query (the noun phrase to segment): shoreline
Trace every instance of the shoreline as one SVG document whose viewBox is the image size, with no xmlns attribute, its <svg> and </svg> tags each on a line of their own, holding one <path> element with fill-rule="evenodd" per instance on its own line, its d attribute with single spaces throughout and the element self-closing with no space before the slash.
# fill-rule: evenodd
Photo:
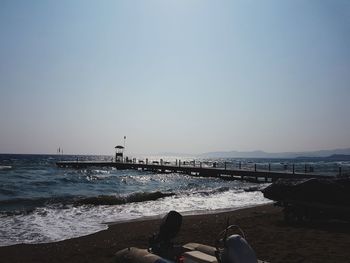
<svg viewBox="0 0 350 263">
<path fill-rule="evenodd" d="M 246 209 L 252 208 L 269 205 L 273 205 L 274 201 L 268 201 L 265 203 L 261 204 L 257 204 L 247 205 L 239 207 L 233 208 L 228 208 L 212 210 L 195 210 L 191 211 L 179 212 L 183 217 L 194 216 L 201 216 L 215 214 L 227 213 Z M 109 227 L 115 225 L 126 223 L 137 222 L 147 221 L 154 220 L 159 220 L 163 218 L 166 214 L 158 214 L 160 215 L 148 216 L 142 216 L 138 218 L 122 220 L 119 221 L 105 222 L 101 224 L 105 224 Z M 98 232 L 94 232 L 96 233 L 100 232 L 99 230 Z"/>
<path fill-rule="evenodd" d="M 302 225 L 289 225 L 283 221 L 283 215 L 280 208 L 270 204 L 217 213 L 198 215 L 184 215 L 182 226 L 175 243 L 180 244 L 191 242 L 196 242 L 210 245 L 214 245 L 216 236 L 225 228 L 228 216 L 230 219 L 230 223 L 239 225 L 245 233 L 248 241 L 256 253 L 259 259 L 271 262 L 347 262 L 350 257 L 350 224 L 346 224 L 337 222 Z M 52 243 L 32 244 L 21 244 L 4 247 L 0 247 L 0 257 L 3 262 L 54 262 L 113 262 L 113 256 L 118 250 L 132 246 L 143 248 L 147 248 L 149 235 L 158 231 L 161 218 L 155 219 L 143 220 L 113 224 L 106 230 L 85 236 Z"/>
</svg>

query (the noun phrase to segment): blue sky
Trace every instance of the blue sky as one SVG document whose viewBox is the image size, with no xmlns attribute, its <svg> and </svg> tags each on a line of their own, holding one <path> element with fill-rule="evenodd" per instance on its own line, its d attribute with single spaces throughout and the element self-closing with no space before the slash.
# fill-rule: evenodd
<svg viewBox="0 0 350 263">
<path fill-rule="evenodd" d="M 59 145 L 68 153 L 95 154 L 108 154 L 113 152 L 113 146 L 120 143 L 126 134 L 128 152 L 141 153 L 171 152 L 196 153 L 220 150 L 263 150 L 272 152 L 313 150 L 350 147 L 350 1 L 271 1 L 186 1 L 77 1 L 12 1 L 0 0 L 0 153 L 55 153 Z"/>
</svg>

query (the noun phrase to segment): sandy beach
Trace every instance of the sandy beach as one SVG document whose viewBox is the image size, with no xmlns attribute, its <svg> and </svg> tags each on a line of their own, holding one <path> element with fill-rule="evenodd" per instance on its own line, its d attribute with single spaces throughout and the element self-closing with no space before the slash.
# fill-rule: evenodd
<svg viewBox="0 0 350 263">
<path fill-rule="evenodd" d="M 182 244 L 189 242 L 196 242 L 214 245 L 216 236 L 224 228 L 228 216 L 231 223 L 238 224 L 245 232 L 248 241 L 256 252 L 259 258 L 271 262 L 350 262 L 350 224 L 336 222 L 305 225 L 289 225 L 283 221 L 283 215 L 280 208 L 269 205 L 265 205 L 233 211 L 214 214 L 185 216 L 183 220 L 183 225 L 176 242 Z M 147 248 L 149 234 L 156 232 L 160 223 L 159 219 L 146 220 L 121 223 L 111 225 L 108 230 L 86 236 L 53 243 L 29 245 L 24 244 L 5 247 L 0 247 L 0 254 L 1 262 L 107 262 L 113 262 L 113 256 L 115 252 L 123 248 L 133 246 Z"/>
</svg>

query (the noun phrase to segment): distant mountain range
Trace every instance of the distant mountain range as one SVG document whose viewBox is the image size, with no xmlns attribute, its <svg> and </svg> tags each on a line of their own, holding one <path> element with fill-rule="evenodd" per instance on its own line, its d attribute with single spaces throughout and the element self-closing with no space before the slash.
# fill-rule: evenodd
<svg viewBox="0 0 350 263">
<path fill-rule="evenodd" d="M 296 159 L 304 160 L 317 161 L 350 161 L 350 155 L 340 154 L 335 154 L 325 157 L 304 157 L 306 156 L 297 157 Z"/>
<path fill-rule="evenodd" d="M 312 158 L 322 158 L 342 160 L 350 160 L 350 148 L 344 148 L 342 149 L 323 150 L 315 151 L 293 152 L 285 152 L 271 153 L 263 151 L 258 150 L 254 151 L 224 151 L 210 152 L 199 154 L 190 154 L 170 152 L 164 152 L 155 154 L 158 156 L 169 156 L 188 157 L 211 158 L 284 158 L 288 159 L 299 158 L 305 159 Z"/>
<path fill-rule="evenodd" d="M 317 151 L 295 152 L 288 152 L 272 153 L 261 151 L 225 151 L 211 152 L 205 153 L 198 155 L 198 157 L 207 158 L 308 158 L 331 157 L 335 157 L 339 158 L 339 155 L 350 155 L 350 148 L 343 149 L 323 150 Z"/>
</svg>

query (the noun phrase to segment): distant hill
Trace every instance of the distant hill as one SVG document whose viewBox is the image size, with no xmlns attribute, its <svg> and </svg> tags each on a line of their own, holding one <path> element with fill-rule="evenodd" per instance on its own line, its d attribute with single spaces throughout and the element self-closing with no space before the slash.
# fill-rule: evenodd
<svg viewBox="0 0 350 263">
<path fill-rule="evenodd" d="M 326 157 L 315 157 L 303 156 L 297 157 L 297 159 L 308 160 L 316 160 L 321 161 L 319 160 L 330 161 L 350 161 L 350 155 L 338 154 L 334 154 Z"/>
<path fill-rule="evenodd" d="M 296 158 L 300 157 L 304 158 L 327 157 L 332 157 L 330 156 L 341 157 L 336 155 L 350 155 L 350 148 L 343 149 L 323 150 L 318 151 L 296 152 L 288 152 L 272 153 L 261 151 L 225 151 L 211 152 L 200 154 L 199 157 L 206 158 Z M 343 157 L 346 158 L 348 157 Z"/>
</svg>

